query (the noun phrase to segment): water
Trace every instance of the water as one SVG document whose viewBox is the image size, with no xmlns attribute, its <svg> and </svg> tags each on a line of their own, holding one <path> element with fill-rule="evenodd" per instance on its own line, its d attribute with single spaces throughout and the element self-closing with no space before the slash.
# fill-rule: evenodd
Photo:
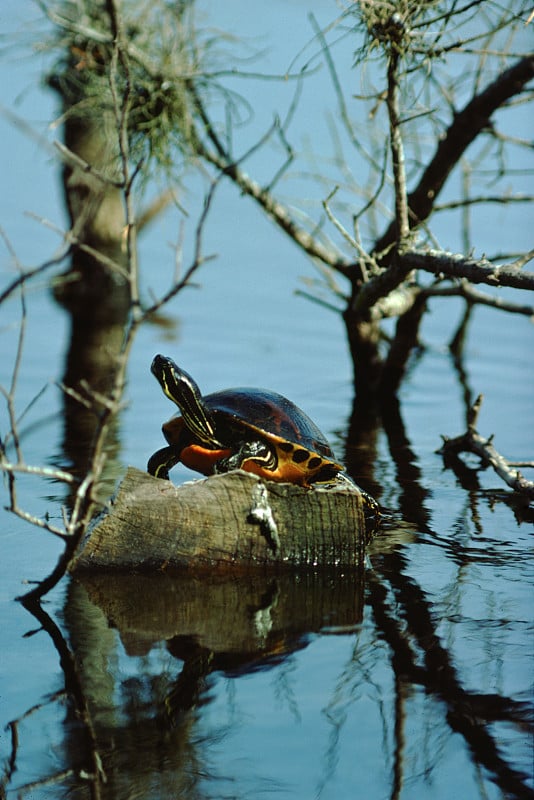
<svg viewBox="0 0 534 800">
<path fill-rule="evenodd" d="M 476 309 L 463 362 L 468 382 L 463 384 L 446 347 L 461 314 L 461 306 L 434 304 L 422 327 L 426 348 L 413 365 L 401 391 L 402 444 L 378 430 L 374 478 L 394 519 L 370 545 L 365 573 L 218 581 L 168 576 L 62 582 L 44 602 L 45 616 L 37 620 L 13 599 L 53 568 L 62 546 L 51 536 L 2 511 L 0 704 L 2 728 L 0 755 L 6 773 L 8 797 L 90 798 L 91 753 L 98 749 L 109 781 L 101 789 L 102 798 L 279 798 L 286 800 L 395 797 L 482 800 L 529 796 L 533 788 L 532 757 L 533 591 L 532 524 L 502 498 L 504 487 L 490 470 L 478 474 L 479 484 L 463 487 L 437 454 L 441 434 L 454 435 L 465 430 L 465 393 L 486 395 L 478 426 L 508 458 L 532 459 L 532 330 L 529 320 Z M 299 403 L 328 435 L 341 459 L 352 402 L 350 363 L 339 317 L 295 294 L 303 276 L 314 276 L 309 263 L 228 186 L 221 185 L 206 233 L 205 252 L 219 254 L 196 275 L 200 286 L 181 293 L 167 309 L 172 327 L 144 326 L 136 340 L 129 365 L 126 408 L 120 418 L 118 472 L 130 464 L 143 469 L 150 454 L 162 444 L 160 425 L 173 411 L 148 370 L 154 352 L 169 353 L 191 371 L 205 392 L 235 385 L 266 385 Z M 63 411 L 60 389 L 70 321 L 50 297 L 46 275 L 28 291 L 24 354 L 16 397 L 21 410 L 45 387 L 21 424 L 23 448 L 30 463 L 52 464 L 62 457 Z M 0 220 L 23 264 L 40 264 L 59 243 L 25 211 L 64 224 L 56 164 L 34 141 L 0 117 L 6 153 Z M 140 243 L 144 290 L 162 291 L 171 278 L 180 218 L 170 209 Z M 42 133 L 53 113 L 52 97 L 37 87 L 40 64 L 16 61 L 0 64 L 11 78 L 0 82 L 6 106 L 34 80 L 17 111 Z M 57 485 L 26 476 L 19 481 L 21 506 L 59 522 L 64 495 Z M 20 303 L 15 298 L 2 308 L 0 384 L 9 385 L 21 318 Z M 504 228 L 484 227 L 479 233 L 481 250 L 501 249 Z M 15 273 L 5 249 L 0 260 L 2 287 Z M 293 5 L 287 30 L 303 28 L 300 4 Z M 175 483 L 193 476 L 179 465 L 172 473 Z M 251 17 L 235 2 L 230 9 L 245 24 Z M 189 196 L 191 220 L 203 197 Z M 527 236 L 527 216 L 513 236 Z M 276 25 L 267 13 L 266 32 Z"/>
</svg>

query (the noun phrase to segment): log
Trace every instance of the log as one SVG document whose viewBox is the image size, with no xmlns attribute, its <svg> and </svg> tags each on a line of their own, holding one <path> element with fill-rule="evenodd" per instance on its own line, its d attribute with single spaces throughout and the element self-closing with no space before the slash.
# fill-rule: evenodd
<svg viewBox="0 0 534 800">
<path fill-rule="evenodd" d="M 348 484 L 342 488 L 307 488 L 262 480 L 256 476 L 239 470 L 198 480 L 176 487 L 169 481 L 155 478 L 130 466 L 115 496 L 107 510 L 92 527 L 72 562 L 71 573 L 92 569 L 145 571 L 178 568 L 240 569 L 254 567 L 354 567 L 362 564 L 368 534 L 364 512 L 364 496 L 359 489 Z"/>
</svg>

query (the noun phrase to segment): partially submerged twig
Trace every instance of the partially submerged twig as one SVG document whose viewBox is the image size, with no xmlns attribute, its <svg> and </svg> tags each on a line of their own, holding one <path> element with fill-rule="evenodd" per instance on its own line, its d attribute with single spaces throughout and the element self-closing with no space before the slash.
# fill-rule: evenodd
<svg viewBox="0 0 534 800">
<path fill-rule="evenodd" d="M 443 446 L 438 452 L 444 456 L 451 454 L 455 455 L 461 452 L 472 452 L 480 458 L 484 467 L 491 466 L 501 479 L 516 492 L 525 497 L 530 501 L 534 501 L 534 482 L 525 478 L 515 464 L 507 460 L 497 451 L 492 442 L 493 436 L 486 439 L 481 436 L 476 429 L 476 425 L 483 398 L 480 394 L 469 411 L 468 428 L 464 434 L 453 438 L 443 436 Z"/>
</svg>

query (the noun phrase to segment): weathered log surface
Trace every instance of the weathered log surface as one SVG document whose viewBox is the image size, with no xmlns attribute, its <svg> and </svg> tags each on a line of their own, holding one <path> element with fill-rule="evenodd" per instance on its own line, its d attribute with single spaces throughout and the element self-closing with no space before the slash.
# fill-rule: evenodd
<svg viewBox="0 0 534 800">
<path fill-rule="evenodd" d="M 317 488 L 307 489 L 292 485 L 264 481 L 253 475 L 239 471 L 199 480 L 177 487 L 130 466 L 109 509 L 94 525 L 73 561 L 72 572 L 90 569 L 149 570 L 171 568 L 226 568 L 318 566 L 356 566 L 362 563 L 367 535 L 361 494 L 356 487 L 328 489 Z"/>
</svg>

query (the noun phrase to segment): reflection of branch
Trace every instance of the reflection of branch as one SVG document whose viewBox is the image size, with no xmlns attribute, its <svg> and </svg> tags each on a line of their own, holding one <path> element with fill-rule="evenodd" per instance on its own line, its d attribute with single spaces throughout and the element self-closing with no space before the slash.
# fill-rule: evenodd
<svg viewBox="0 0 534 800">
<path fill-rule="evenodd" d="M 407 431 L 402 414 L 401 405 L 396 395 L 391 395 L 390 399 L 382 404 L 381 411 L 382 423 L 387 439 L 392 462 L 395 466 L 397 482 L 401 491 L 398 503 L 402 518 L 415 523 L 419 531 L 425 532 L 430 530 L 430 513 L 428 507 L 429 491 L 424 482 L 422 470 Z"/>
<path fill-rule="evenodd" d="M 440 452 L 444 457 L 452 454 L 456 455 L 460 452 L 471 452 L 479 456 L 484 466 L 490 465 L 504 482 L 515 491 L 531 500 L 534 500 L 534 482 L 526 479 L 515 465 L 506 460 L 495 448 L 492 443 L 492 437 L 485 439 L 477 432 L 476 425 L 483 398 L 480 394 L 470 410 L 467 432 L 453 439 L 443 436 L 443 445 Z M 534 462 L 521 465 L 532 467 Z"/>
<path fill-rule="evenodd" d="M 24 599 L 22 604 L 40 623 L 42 627 L 50 637 L 58 654 L 65 681 L 65 691 L 74 704 L 77 718 L 82 722 L 85 735 L 85 754 L 90 764 L 90 769 L 84 773 L 84 779 L 90 783 L 91 789 L 91 796 L 96 799 L 100 796 L 99 788 L 101 783 L 107 781 L 99 751 L 97 739 L 88 703 L 83 690 L 73 654 L 69 648 L 58 626 L 36 601 Z M 65 773 L 60 773 L 59 778 L 56 774 L 52 780 L 56 782 L 65 777 Z M 66 774 L 73 772 L 68 770 Z"/>
<path fill-rule="evenodd" d="M 503 721 L 526 731 L 531 730 L 526 705 L 498 695 L 471 692 L 463 688 L 447 648 L 440 643 L 428 604 L 419 585 L 405 574 L 406 564 L 402 554 L 396 552 L 381 556 L 397 604 L 402 608 L 403 626 L 401 630 L 399 607 L 392 611 L 386 583 L 370 570 L 366 578 L 369 589 L 369 599 L 382 634 L 392 650 L 392 666 L 396 674 L 431 692 L 446 704 L 448 722 L 452 730 L 461 734 L 470 748 L 477 763 L 485 767 L 494 777 L 497 784 L 506 796 L 525 798 L 531 797 L 531 793 L 521 773 L 513 768 L 499 750 L 496 738 L 489 728 L 492 722 Z"/>
</svg>

